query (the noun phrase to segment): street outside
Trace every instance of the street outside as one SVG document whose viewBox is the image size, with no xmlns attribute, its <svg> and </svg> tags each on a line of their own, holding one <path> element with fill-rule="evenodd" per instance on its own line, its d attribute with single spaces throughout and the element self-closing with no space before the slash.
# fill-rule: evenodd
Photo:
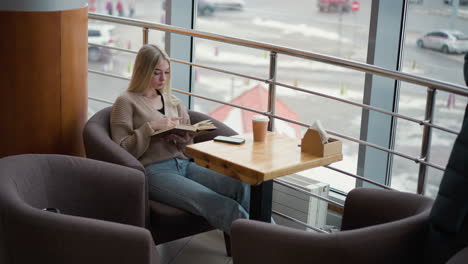
<svg viewBox="0 0 468 264">
<path fill-rule="evenodd" d="M 291 1 L 247 0 L 243 11 L 215 11 L 212 16 L 198 16 L 196 23 L 196 30 L 279 45 L 348 59 L 366 63 L 371 0 L 361 1 L 359 12 L 339 13 L 319 12 L 315 1 Z M 409 73 L 463 85 L 463 55 L 445 54 L 433 50 L 417 48 L 416 40 L 424 34 L 436 29 L 449 27 L 451 10 L 442 0 L 425 1 L 421 5 L 409 4 L 403 55 L 403 71 Z M 365 75 L 360 72 L 302 59 L 279 55 L 277 81 L 356 102 L 362 102 Z M 277 91 L 278 98 L 298 114 L 300 122 L 311 124 L 316 120 L 320 120 L 326 129 L 359 139 L 362 110 L 357 107 L 278 86 Z M 268 75 L 269 54 L 264 51 L 199 39 L 195 41 L 195 63 L 267 79 Z M 259 84 L 268 87 L 264 83 L 202 69 L 196 69 L 194 90 L 198 94 L 228 102 Z M 445 93 L 439 93 L 436 102 L 435 123 L 459 131 L 467 99 L 458 96 L 452 97 Z M 400 90 L 399 112 L 423 120 L 426 88 L 403 83 Z M 395 146 L 395 150 L 414 156 L 419 156 L 422 131 L 421 126 L 405 121 L 399 121 Z M 89 96 L 112 101 L 126 88 L 127 81 L 89 73 Z M 418 167 L 414 162 L 394 157 L 392 187 L 401 190 L 415 192 Z M 97 62 L 89 61 L 89 68 L 123 76 L 130 77 L 134 55 L 113 51 L 111 56 Z M 433 135 L 431 162 L 445 167 L 455 136 L 435 131 Z M 161 0 L 136 0 L 134 18 L 159 23 L 165 18 Z M 303 174 L 331 184 L 335 188 L 345 191 L 352 189 L 355 183 L 354 179 L 324 168 L 304 172 Z M 116 46 L 138 50 L 142 43 L 141 29 L 116 25 L 114 32 L 114 42 Z M 343 140 L 344 160 L 331 166 L 356 174 L 358 144 Z M 455 28 L 468 34 L 468 7 L 459 7 Z M 441 176 L 438 170 L 430 169 L 427 190 L 430 196 L 435 196 Z M 196 98 L 194 109 L 206 113 L 212 112 L 218 104 Z M 151 31 L 149 42 L 164 46 L 164 33 Z M 106 105 L 90 100 L 89 105 L 89 116 Z M 97 0 L 97 12 L 105 12 L 104 3 Z"/>
</svg>

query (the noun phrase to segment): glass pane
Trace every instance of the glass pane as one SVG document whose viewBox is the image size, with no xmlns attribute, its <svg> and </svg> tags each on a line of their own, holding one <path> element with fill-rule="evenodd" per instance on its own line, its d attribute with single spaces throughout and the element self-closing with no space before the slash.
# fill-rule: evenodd
<svg viewBox="0 0 468 264">
<path fill-rule="evenodd" d="M 419 165 L 412 161 L 399 156 L 395 156 L 393 160 L 393 169 L 392 171 L 393 175 L 391 183 L 391 187 L 396 189 L 413 193 L 416 193 L 417 189 L 417 184 Z"/>
<path fill-rule="evenodd" d="M 194 72 L 194 82 L 193 89 L 196 94 L 224 102 L 236 104 L 263 112 L 267 111 L 267 86 L 264 82 L 204 68 L 195 67 Z M 268 56 L 257 56 L 264 53 L 260 50 L 248 48 L 201 39 L 195 40 L 195 57 L 194 62 L 201 65 L 262 79 L 267 79 L 269 58 Z M 199 99 L 195 97 L 193 100 L 195 110 L 206 113 L 215 118 L 226 123 L 240 134 L 251 133 L 251 126 L 250 119 L 255 113 L 227 106 L 218 103 L 203 99 Z"/>
<path fill-rule="evenodd" d="M 89 45 L 88 50 L 88 69 L 114 75 L 120 76 L 124 78 L 130 78 L 132 74 L 136 51 L 140 48 L 143 42 L 143 32 L 141 28 L 94 20 L 90 19 L 88 23 L 88 42 L 118 48 L 129 49 L 135 52 L 126 52 L 100 47 Z M 150 22 L 164 22 L 165 16 L 165 12 L 163 8 L 163 1 L 129 0 L 116 1 L 90 0 L 88 2 L 90 12 L 106 14 L 128 18 L 133 18 Z M 100 101 L 113 102 L 118 95 L 127 88 L 128 80 L 105 76 L 96 73 L 88 72 L 88 93 L 90 98 L 88 109 L 88 116 L 90 116 L 99 110 L 111 104 Z M 164 49 L 164 42 L 165 32 L 150 30 L 148 38 L 149 43 L 153 43 Z"/>
<path fill-rule="evenodd" d="M 197 0 L 198 14 L 196 25 L 197 30 L 237 37 L 287 47 L 342 57 L 365 62 L 366 60 L 371 1 L 362 1 L 358 11 L 351 11 L 351 1 L 300 1 L 296 0 L 290 1 L 252 0 L 247 1 L 239 0 L 226 0 L 222 1 L 206 0 Z M 201 13 L 203 6 L 213 9 L 207 14 Z M 334 8 L 326 2 L 337 2 L 338 8 Z M 238 8 L 225 8 L 227 3 Z M 321 8 L 317 3 L 321 3 L 327 6 Z M 221 8 L 219 3 L 226 3 Z"/>
<path fill-rule="evenodd" d="M 408 9 L 403 58 L 403 71 L 409 73 L 423 76 L 464 86 L 463 71 L 463 57 L 462 53 L 468 51 L 468 41 L 456 37 L 467 35 L 468 22 L 464 19 L 464 15 L 468 10 L 466 5 L 457 7 L 448 5 L 441 1 L 419 1 L 410 1 Z M 467 100 L 466 98 L 443 92 L 437 92 L 434 113 L 434 123 L 459 132 Z M 426 87 L 402 83 L 400 93 L 399 110 L 401 114 L 408 115 L 423 121 L 426 97 Z M 420 155 L 422 136 L 422 126 L 406 121 L 398 120 L 397 129 L 397 136 L 395 142 L 397 150 L 415 157 Z M 455 135 L 435 129 L 433 129 L 429 161 L 441 167 L 445 168 L 455 139 Z M 407 183 L 407 181 L 417 181 L 418 167 L 409 164 L 414 163 L 395 158 L 393 163 L 392 186 L 400 190 L 414 192 L 416 183 Z M 434 197 L 437 193 L 442 174 L 441 170 L 429 168 L 426 183 L 426 195 Z M 449 38 L 434 37 L 448 34 Z"/>
<path fill-rule="evenodd" d="M 284 55 L 279 55 L 278 60 L 278 72 L 277 81 L 281 83 L 316 93 L 360 103 L 363 97 L 364 77 L 363 73 L 322 63 Z M 361 108 L 317 95 L 299 91 L 278 85 L 277 90 L 277 115 L 288 118 L 310 125 L 319 120 L 325 129 L 355 138 L 359 138 L 361 118 Z M 299 172 L 298 174 L 310 177 L 318 181 L 329 183 L 331 187 L 346 192 L 355 187 L 355 179 L 326 168 L 315 168 L 310 170 Z M 343 139 L 343 161 L 330 165 L 355 174 L 357 167 L 358 144 Z M 300 139 L 305 132 L 305 128 L 300 126 L 300 131 L 288 135 Z M 277 122 L 277 131 L 284 133 L 288 131 L 285 127 L 285 122 Z M 308 73 L 296 72 L 298 64 L 301 70 Z M 278 107 L 278 103 L 285 104 L 288 108 Z M 288 124 L 291 128 L 296 129 L 293 125 Z M 343 78 L 332 78 L 337 75 Z"/>
<path fill-rule="evenodd" d="M 163 4 L 164 0 L 88 0 L 89 12 L 93 12 L 101 14 L 132 18 L 148 21 L 155 22 L 162 22 L 165 13 Z"/>
<path fill-rule="evenodd" d="M 220 1 L 197 0 L 198 14 L 195 26 L 197 30 L 240 38 L 365 62 L 367 53 L 367 45 L 371 3 L 363 0 L 358 11 L 351 11 L 351 1 L 341 1 L 339 8 L 318 6 L 318 1 L 283 1 L 251 0 L 247 1 L 231 0 L 221 2 L 237 3 L 240 7 L 233 9 L 217 6 Z M 277 81 L 304 89 L 322 93 L 357 102 L 362 102 L 364 82 L 364 74 L 358 72 L 300 58 L 278 54 L 277 59 Z M 310 125 L 316 120 L 320 120 L 326 129 L 359 139 L 361 116 L 361 108 L 295 90 L 277 85 L 277 94 L 276 107 L 278 115 Z M 204 96 L 214 97 L 219 100 L 238 103 L 263 111 L 267 110 L 267 95 L 268 83 L 216 72 L 207 69 L 195 68 L 195 92 Z M 240 47 L 200 39 L 195 41 L 195 62 L 199 64 L 214 67 L 263 79 L 268 79 L 270 54 L 268 51 Z M 244 110 L 227 107 L 201 99 L 194 99 L 194 108 L 199 111 L 206 112 L 226 123 L 241 133 L 249 133 L 251 124 Z M 328 183 L 334 188 L 347 192 L 355 186 L 355 179 L 325 168 L 304 171 L 299 174 Z M 356 174 L 358 144 L 343 140 L 344 160 L 331 166 Z M 280 120 L 276 120 L 276 131 L 300 139 L 306 129 Z M 213 7 L 209 12 L 201 11 L 202 5 L 206 8 Z M 223 112 L 222 116 L 217 112 Z"/>
</svg>

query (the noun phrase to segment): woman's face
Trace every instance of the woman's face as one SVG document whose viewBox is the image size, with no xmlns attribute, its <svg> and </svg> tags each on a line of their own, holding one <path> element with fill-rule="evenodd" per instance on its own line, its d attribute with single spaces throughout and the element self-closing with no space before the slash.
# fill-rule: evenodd
<svg viewBox="0 0 468 264">
<path fill-rule="evenodd" d="M 164 88 L 167 80 L 169 79 L 170 73 L 170 66 L 168 61 L 164 59 L 156 66 L 154 70 L 153 75 L 151 82 L 151 88 L 158 90 L 160 90 Z"/>
</svg>

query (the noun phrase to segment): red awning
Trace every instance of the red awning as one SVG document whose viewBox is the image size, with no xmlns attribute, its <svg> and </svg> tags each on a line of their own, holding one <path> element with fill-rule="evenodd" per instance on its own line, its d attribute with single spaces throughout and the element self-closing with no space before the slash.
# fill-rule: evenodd
<svg viewBox="0 0 468 264">
<path fill-rule="evenodd" d="M 218 120 L 223 122 L 241 134 L 245 134 L 252 133 L 251 118 L 258 113 L 256 113 L 237 108 L 227 105 L 222 105 L 212 111 L 209 115 Z M 263 85 L 259 84 L 254 87 L 246 91 L 229 102 L 230 103 L 239 105 L 265 112 L 268 106 L 268 90 Z M 300 128 L 298 125 L 276 119 L 275 122 L 275 131 L 281 134 L 284 134 L 291 137 L 302 138 Z M 284 103 L 280 99 L 276 98 L 275 105 L 276 111 L 276 115 L 293 120 L 299 120 L 298 114 L 293 111 Z"/>
</svg>

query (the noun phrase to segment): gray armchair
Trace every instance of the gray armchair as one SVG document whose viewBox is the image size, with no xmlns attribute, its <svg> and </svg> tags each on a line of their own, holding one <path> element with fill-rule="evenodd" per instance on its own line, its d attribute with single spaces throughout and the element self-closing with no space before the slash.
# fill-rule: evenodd
<svg viewBox="0 0 468 264">
<path fill-rule="evenodd" d="M 465 247 L 457 253 L 452 257 L 451 257 L 447 263 L 448 264 L 464 264 L 468 263 L 468 247 Z"/>
<path fill-rule="evenodd" d="M 249 220 L 238 220 L 233 223 L 231 236 L 232 240 L 233 264 L 268 263 L 293 263 L 297 264 L 306 263 L 324 262 L 332 264 L 345 263 L 349 264 L 356 263 L 420 263 L 421 254 L 416 254 L 423 245 L 425 232 L 427 225 L 429 212 L 432 204 L 432 200 L 418 195 L 393 191 L 364 188 L 358 188 L 349 192 L 345 204 L 342 222 L 342 231 L 331 234 L 321 234 L 302 231 L 280 226 Z"/>
<path fill-rule="evenodd" d="M 418 195 L 394 191 L 360 188 L 352 190 L 346 198 L 342 223 L 342 232 L 331 234 L 322 234 L 310 233 L 248 220 L 238 220 L 233 223 L 231 232 L 232 238 L 234 264 L 263 263 L 314 263 L 314 261 L 323 261 L 331 264 L 336 263 L 404 263 L 457 264 L 468 263 L 468 106 L 467 104 L 462 128 L 455 142 L 435 201 Z"/>
<path fill-rule="evenodd" d="M 29 263 L 67 264 L 138 263 L 159 263 L 159 258 L 150 233 L 144 226 L 144 191 L 145 181 L 143 173 L 136 170 L 112 164 L 82 158 L 59 155 L 29 154 L 0 158 L 0 263 L 30 264 Z M 42 210 L 44 208 L 57 208 L 61 213 L 56 213 Z"/>
<path fill-rule="evenodd" d="M 147 214 L 148 220 L 147 226 L 151 231 L 157 245 L 162 243 L 208 231 L 213 229 L 204 218 L 197 216 L 185 211 L 160 202 L 149 200 L 146 198 L 148 203 L 149 213 Z M 83 133 L 85 148 L 87 157 L 93 159 L 109 162 L 137 169 L 144 173 L 144 168 L 138 160 L 114 142 L 112 140 L 110 136 L 110 118 L 111 106 L 97 112 L 86 124 Z M 204 114 L 193 111 L 189 111 L 191 122 L 194 123 L 208 119 L 212 120 L 218 129 L 204 134 L 195 138 L 195 142 L 199 142 L 211 139 L 218 135 L 222 135 L 229 136 L 237 134 L 236 132 L 224 124 Z M 227 254 L 230 255 L 230 248 L 229 239 L 225 234 Z"/>
</svg>

